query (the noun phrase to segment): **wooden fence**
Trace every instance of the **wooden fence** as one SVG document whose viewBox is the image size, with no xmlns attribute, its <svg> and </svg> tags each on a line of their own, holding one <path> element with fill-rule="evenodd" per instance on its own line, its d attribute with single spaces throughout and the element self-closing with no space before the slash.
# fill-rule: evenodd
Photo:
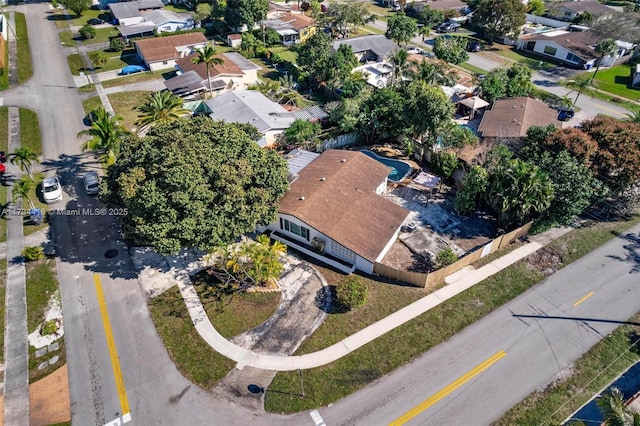
<svg viewBox="0 0 640 426">
<path fill-rule="evenodd" d="M 425 287 L 443 282 L 446 277 L 458 271 L 484 257 L 506 246 L 521 237 L 527 235 L 532 224 L 530 222 L 508 233 L 499 236 L 494 239 L 480 248 L 459 259 L 452 264 L 444 268 L 428 273 L 420 273 L 401 270 L 379 263 L 374 264 L 373 272 L 378 275 L 389 278 L 408 283 L 418 287 Z"/>
</svg>

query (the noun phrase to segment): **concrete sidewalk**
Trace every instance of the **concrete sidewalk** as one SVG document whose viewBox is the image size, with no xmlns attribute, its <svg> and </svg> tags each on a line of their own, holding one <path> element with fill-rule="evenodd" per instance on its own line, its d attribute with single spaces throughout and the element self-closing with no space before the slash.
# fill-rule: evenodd
<svg viewBox="0 0 640 426">
<path fill-rule="evenodd" d="M 332 362 L 344 356 L 395 328 L 407 322 L 480 282 L 492 275 L 538 250 L 571 230 L 569 227 L 551 230 L 531 238 L 530 242 L 478 269 L 470 272 L 437 291 L 432 293 L 335 344 L 318 352 L 297 356 L 280 356 L 261 354 L 242 348 L 228 341 L 217 332 L 209 320 L 187 273 L 183 272 L 177 274 L 179 281 L 178 285 L 194 325 L 201 336 L 213 349 L 238 363 L 237 368 L 241 369 L 245 366 L 269 370 L 286 371 L 315 368 Z"/>
</svg>

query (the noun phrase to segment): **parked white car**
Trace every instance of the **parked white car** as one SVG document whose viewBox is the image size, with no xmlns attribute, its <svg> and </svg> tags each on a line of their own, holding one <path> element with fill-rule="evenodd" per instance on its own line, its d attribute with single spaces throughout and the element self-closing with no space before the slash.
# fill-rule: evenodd
<svg viewBox="0 0 640 426">
<path fill-rule="evenodd" d="M 83 182 L 86 193 L 90 195 L 96 195 L 99 191 L 99 181 L 98 174 L 92 171 L 84 173 L 83 178 Z"/>
<path fill-rule="evenodd" d="M 42 183 L 42 188 L 44 201 L 49 204 L 57 202 L 62 200 L 63 198 L 62 188 L 59 181 L 57 177 L 46 177 Z"/>
</svg>

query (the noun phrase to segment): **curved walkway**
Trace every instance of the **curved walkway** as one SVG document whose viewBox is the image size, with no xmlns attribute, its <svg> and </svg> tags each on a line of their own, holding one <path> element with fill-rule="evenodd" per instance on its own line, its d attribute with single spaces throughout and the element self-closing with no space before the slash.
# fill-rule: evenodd
<svg viewBox="0 0 640 426">
<path fill-rule="evenodd" d="M 459 278 L 451 277 L 453 281 L 443 288 L 432 293 L 335 344 L 317 352 L 298 356 L 281 356 L 256 353 L 233 344 L 220 335 L 210 323 L 186 270 L 175 275 L 178 280 L 178 286 L 187 307 L 193 323 L 199 334 L 213 349 L 238 363 L 237 368 L 241 369 L 245 366 L 269 370 L 286 371 L 315 368 L 332 362 L 344 356 L 460 293 L 510 265 L 536 251 L 562 235 L 570 231 L 569 227 L 552 230 L 531 238 L 531 242 L 484 266 L 465 275 L 458 273 Z"/>
</svg>

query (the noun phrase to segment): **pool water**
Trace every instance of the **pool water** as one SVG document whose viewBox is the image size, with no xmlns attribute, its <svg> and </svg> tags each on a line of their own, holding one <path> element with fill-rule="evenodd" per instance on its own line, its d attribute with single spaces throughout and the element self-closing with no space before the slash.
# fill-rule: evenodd
<svg viewBox="0 0 640 426">
<path fill-rule="evenodd" d="M 411 166 L 405 162 L 378 156 L 378 155 L 371 151 L 363 150 L 359 152 L 361 152 L 366 155 L 387 166 L 392 168 L 391 172 L 388 176 L 388 180 L 395 182 L 400 182 L 408 175 L 411 170 Z"/>
</svg>

